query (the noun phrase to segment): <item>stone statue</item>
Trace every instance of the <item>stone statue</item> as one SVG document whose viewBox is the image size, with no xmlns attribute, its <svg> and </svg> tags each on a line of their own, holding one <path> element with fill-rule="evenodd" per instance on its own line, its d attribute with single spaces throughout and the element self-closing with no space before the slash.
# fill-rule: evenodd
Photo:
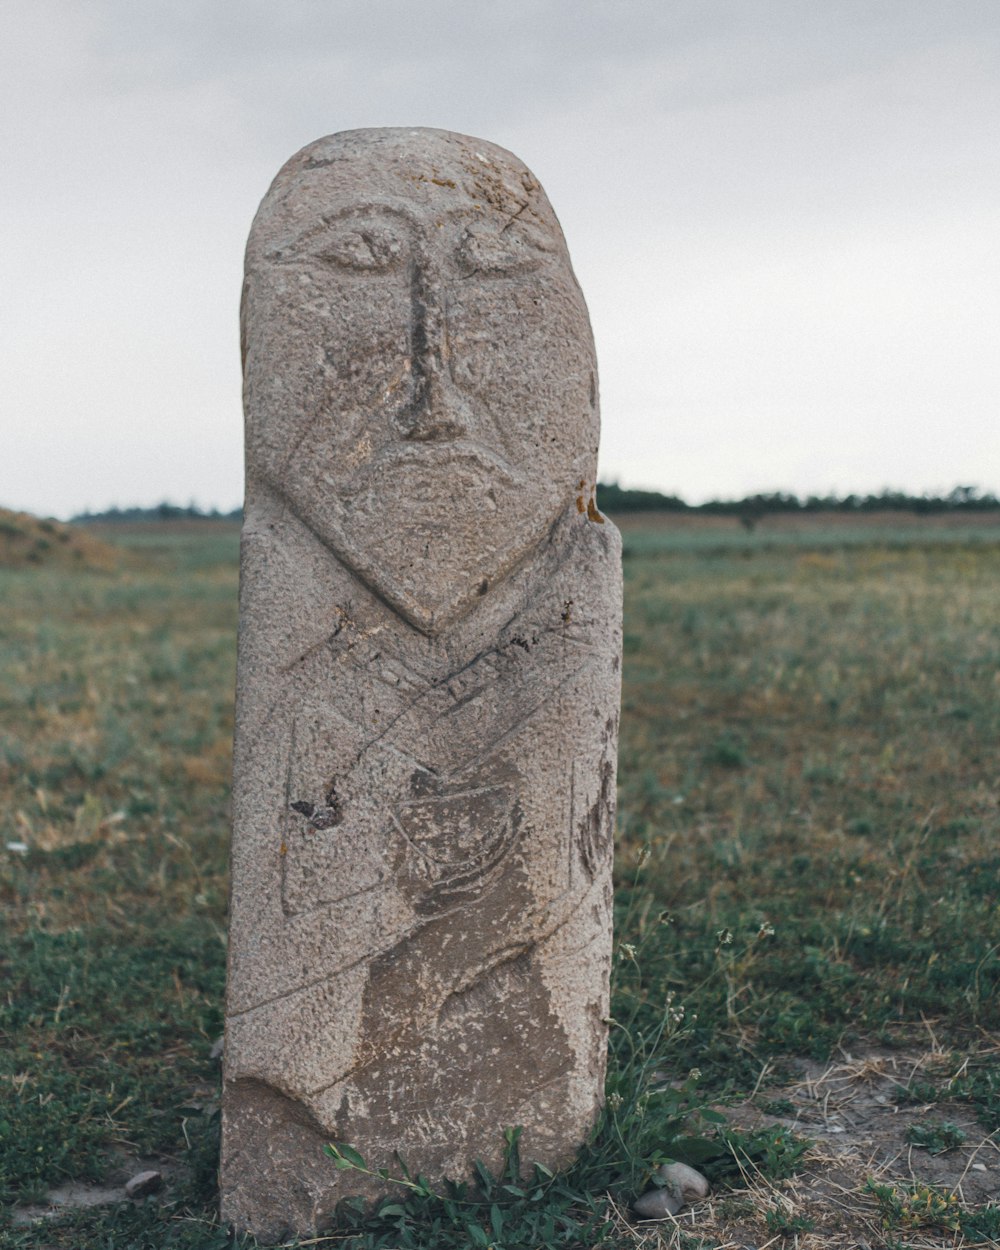
<svg viewBox="0 0 1000 1250">
<path fill-rule="evenodd" d="M 593 503 L 599 423 L 596 366 L 588 317 L 557 220 L 537 181 L 515 157 L 490 143 L 434 129 L 378 129 L 339 133 L 311 144 L 284 165 L 260 207 L 248 243 L 242 314 L 247 455 L 233 808 L 232 899 L 223 1104 L 222 1217 L 264 1238 L 319 1230 L 344 1195 L 380 1193 L 363 1175 L 334 1169 L 323 1143 L 348 1142 L 374 1167 L 392 1166 L 394 1152 L 426 1176 L 465 1178 L 472 1159 L 499 1164 L 505 1127 L 523 1126 L 522 1155 L 555 1166 L 570 1160 L 594 1121 L 603 1095 L 611 931 L 611 869 L 621 645 L 620 538 Z"/>
</svg>

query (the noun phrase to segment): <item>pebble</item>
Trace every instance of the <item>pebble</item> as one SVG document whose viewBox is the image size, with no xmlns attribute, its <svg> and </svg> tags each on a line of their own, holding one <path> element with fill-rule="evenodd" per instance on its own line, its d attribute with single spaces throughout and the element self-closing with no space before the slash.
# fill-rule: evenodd
<svg viewBox="0 0 1000 1250">
<path fill-rule="evenodd" d="M 159 1171 L 152 1170 L 141 1172 L 133 1176 L 125 1185 L 125 1191 L 128 1198 L 135 1198 L 143 1197 L 154 1192 L 159 1189 L 162 1183 L 162 1175 Z"/>
<path fill-rule="evenodd" d="M 676 1162 L 662 1165 L 656 1172 L 660 1187 L 652 1189 L 639 1196 L 633 1204 L 633 1210 L 641 1217 L 647 1219 L 662 1219 L 677 1213 L 685 1206 L 699 1201 L 707 1196 L 710 1190 L 709 1182 L 702 1174 L 685 1164 Z"/>
<path fill-rule="evenodd" d="M 664 1188 L 648 1190 L 633 1202 L 633 1209 L 637 1215 L 644 1219 L 662 1219 L 677 1213 L 683 1207 L 683 1202 L 668 1189 Z"/>
<path fill-rule="evenodd" d="M 688 1165 L 678 1162 L 674 1162 L 660 1166 L 657 1174 L 665 1186 L 681 1199 L 683 1204 L 692 1204 L 706 1198 L 710 1191 L 709 1182 L 701 1173 Z"/>
</svg>

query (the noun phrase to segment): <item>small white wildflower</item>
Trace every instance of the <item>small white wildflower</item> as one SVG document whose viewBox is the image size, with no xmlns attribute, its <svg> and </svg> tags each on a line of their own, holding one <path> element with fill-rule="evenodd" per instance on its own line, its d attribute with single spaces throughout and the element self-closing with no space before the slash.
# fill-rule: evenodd
<svg viewBox="0 0 1000 1250">
<path fill-rule="evenodd" d="M 716 940 L 720 946 L 727 946 L 732 944 L 734 939 L 732 931 L 726 927 L 716 932 Z"/>
<path fill-rule="evenodd" d="M 757 935 L 758 939 L 774 936 L 775 931 L 772 925 L 767 922 L 761 922 Z"/>
<path fill-rule="evenodd" d="M 636 957 L 636 950 L 633 944 L 627 943 L 621 943 L 619 950 L 620 956 L 623 958 L 628 959 L 634 962 Z"/>
<path fill-rule="evenodd" d="M 683 1004 L 675 1004 L 675 993 L 671 991 L 666 994 L 665 1004 L 667 1017 L 674 1024 L 678 1024 L 683 1020 L 685 1013 L 685 1009 Z"/>
</svg>

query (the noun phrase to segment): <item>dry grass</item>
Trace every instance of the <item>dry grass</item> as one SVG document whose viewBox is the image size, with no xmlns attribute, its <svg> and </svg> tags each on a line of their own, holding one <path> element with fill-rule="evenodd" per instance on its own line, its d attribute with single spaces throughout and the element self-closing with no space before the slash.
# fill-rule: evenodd
<svg viewBox="0 0 1000 1250">
<path fill-rule="evenodd" d="M 121 549 L 77 527 L 69 526 L 54 520 L 37 518 L 31 515 L 0 508 L 0 568 L 50 567 L 73 571 L 86 570 L 107 572 L 121 567 L 126 560 Z"/>
</svg>

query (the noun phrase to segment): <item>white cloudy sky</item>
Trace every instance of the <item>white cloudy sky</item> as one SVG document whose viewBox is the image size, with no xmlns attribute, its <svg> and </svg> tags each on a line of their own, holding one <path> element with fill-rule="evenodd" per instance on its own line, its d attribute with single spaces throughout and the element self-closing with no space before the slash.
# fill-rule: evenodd
<svg viewBox="0 0 1000 1250">
<path fill-rule="evenodd" d="M 433 125 L 488 138 L 515 151 L 540 177 L 561 218 L 594 321 L 602 373 L 602 476 L 700 499 L 765 490 L 938 490 L 962 483 L 1000 491 L 1000 248 L 1000 0 L 280 0 L 4 0 L 0 57 L 0 140 L 3 315 L 0 319 L 0 504 L 63 516 L 86 507 L 174 500 L 230 508 L 242 498 L 241 425 L 237 317 L 243 243 L 257 204 L 281 162 L 323 133 L 369 125 Z"/>
</svg>

